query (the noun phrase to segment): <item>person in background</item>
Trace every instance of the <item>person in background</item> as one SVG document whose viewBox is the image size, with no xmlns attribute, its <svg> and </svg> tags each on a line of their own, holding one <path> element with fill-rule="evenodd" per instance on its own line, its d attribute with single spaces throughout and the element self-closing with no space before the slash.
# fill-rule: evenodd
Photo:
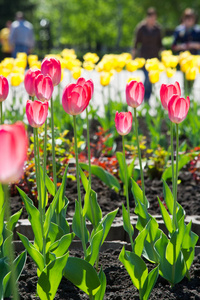
<svg viewBox="0 0 200 300">
<path fill-rule="evenodd" d="M 145 20 L 144 20 L 137 25 L 135 35 L 135 39 L 134 46 L 132 51 L 132 55 L 134 59 L 136 56 L 145 58 L 146 59 L 154 58 L 159 56 L 159 52 L 161 51 L 162 47 L 162 41 L 161 26 L 158 24 L 157 19 L 157 13 L 155 9 L 155 8 L 150 7 L 152 8 L 148 8 Z M 152 90 L 152 86 L 149 80 L 148 73 L 144 66 L 143 70 L 145 77 L 144 85 L 145 87 L 145 95 L 144 97 L 146 101 L 148 101 L 151 95 Z"/>
<path fill-rule="evenodd" d="M 0 33 L 1 52 L 2 52 L 1 58 L 3 59 L 7 57 L 10 57 L 11 55 L 11 48 L 9 40 L 10 33 L 10 29 L 11 25 L 12 22 L 10 20 L 6 22 L 6 27 L 1 30 Z"/>
<path fill-rule="evenodd" d="M 190 8 L 186 8 L 184 12 L 182 18 L 182 23 L 177 27 L 176 28 L 174 32 L 174 39 L 172 45 L 172 50 L 178 53 L 182 51 L 184 51 L 188 50 L 193 54 L 199 54 L 200 52 L 200 26 L 196 24 L 197 18 L 194 10 Z"/>
<path fill-rule="evenodd" d="M 24 19 L 24 16 L 22 12 L 17 12 L 16 15 L 16 21 L 13 22 L 11 26 L 10 35 L 10 43 L 12 46 L 12 55 L 15 59 L 17 53 L 20 52 L 24 52 L 28 54 L 30 54 L 31 50 L 34 46 L 34 36 L 33 25 L 29 22 Z"/>
</svg>

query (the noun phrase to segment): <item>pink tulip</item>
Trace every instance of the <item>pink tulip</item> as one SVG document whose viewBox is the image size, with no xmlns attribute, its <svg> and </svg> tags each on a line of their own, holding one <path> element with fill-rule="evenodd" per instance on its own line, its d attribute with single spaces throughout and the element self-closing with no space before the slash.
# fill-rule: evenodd
<svg viewBox="0 0 200 300">
<path fill-rule="evenodd" d="M 73 115 L 77 115 L 81 113 L 85 110 L 88 105 L 90 100 L 88 95 L 89 91 L 89 90 L 85 83 L 83 86 L 78 84 L 73 84 L 75 83 L 67 85 L 63 91 L 62 100 L 62 104 L 64 109 L 68 114 Z"/>
<path fill-rule="evenodd" d="M 190 98 L 188 97 L 185 99 L 178 96 L 180 95 L 173 95 L 170 99 L 168 105 L 168 111 L 169 119 L 173 122 L 177 124 L 178 124 L 183 121 L 186 117 L 187 116 L 190 104 Z"/>
<path fill-rule="evenodd" d="M 27 156 L 28 144 L 28 139 L 26 131 L 24 126 L 22 122 L 17 122 L 12 125 L 0 125 L 0 146 L 1 144 L 0 151 L 0 182 L 4 184 L 8 184 L 8 183 L 17 181 L 21 177 L 23 173 L 23 167 Z"/>
<path fill-rule="evenodd" d="M 61 77 L 61 65 L 59 60 L 55 58 L 51 57 L 52 58 L 44 58 L 41 65 L 41 72 L 45 75 L 49 75 L 51 78 L 54 86 L 58 85 L 60 83 Z"/>
<path fill-rule="evenodd" d="M 80 85 L 84 87 L 88 97 L 88 101 L 90 101 L 92 97 L 94 90 L 94 85 L 92 80 L 87 80 L 87 81 L 82 77 L 80 77 L 77 81 L 77 85 Z"/>
<path fill-rule="evenodd" d="M 9 90 L 9 86 L 7 78 L 2 75 L 0 75 L 0 102 L 2 102 L 7 98 Z"/>
<path fill-rule="evenodd" d="M 51 99 L 53 91 L 53 87 L 52 78 L 51 80 L 50 76 L 44 76 L 43 74 L 39 74 L 35 79 L 35 93 L 38 100 L 43 101 L 47 101 Z"/>
<path fill-rule="evenodd" d="M 178 82 L 175 82 L 175 84 L 162 84 L 160 90 L 160 96 L 161 102 L 165 110 L 168 110 L 168 103 L 171 97 L 176 94 L 177 95 L 180 97 L 181 95 L 181 91 L 180 86 Z"/>
<path fill-rule="evenodd" d="M 31 126 L 35 128 L 41 127 L 44 124 L 48 114 L 48 103 L 46 100 L 45 102 L 35 101 L 28 100 L 26 104 L 26 113 L 28 121 Z"/>
<path fill-rule="evenodd" d="M 126 86 L 126 100 L 128 105 L 134 108 L 138 107 L 143 102 L 144 96 L 145 91 L 144 86 L 142 82 L 132 81 L 130 81 Z"/>
<path fill-rule="evenodd" d="M 26 74 L 24 80 L 24 85 L 27 92 L 31 97 L 34 97 L 35 95 L 35 79 L 40 73 L 41 75 L 41 71 L 40 70 L 35 68 L 36 69 L 29 69 Z"/>
<path fill-rule="evenodd" d="M 115 117 L 115 124 L 117 131 L 120 135 L 126 135 L 131 131 L 133 118 L 132 119 L 132 114 L 129 110 L 129 112 L 124 112 L 118 113 L 118 111 L 117 110 Z"/>
</svg>

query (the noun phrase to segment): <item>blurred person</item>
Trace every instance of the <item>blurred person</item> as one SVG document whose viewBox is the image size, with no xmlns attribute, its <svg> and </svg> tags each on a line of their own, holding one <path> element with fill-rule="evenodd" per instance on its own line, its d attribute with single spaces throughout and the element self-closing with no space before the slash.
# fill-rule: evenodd
<svg viewBox="0 0 200 300">
<path fill-rule="evenodd" d="M 200 52 L 200 26 L 196 24 L 197 18 L 194 10 L 190 8 L 186 8 L 184 12 L 182 18 L 182 23 L 178 26 L 176 28 L 174 32 L 174 39 L 172 45 L 172 50 L 179 53 L 179 52 L 188 50 L 193 54 L 199 54 Z"/>
<path fill-rule="evenodd" d="M 162 47 L 162 41 L 161 26 L 158 24 L 157 19 L 157 13 L 155 9 L 156 8 L 151 7 L 147 9 L 147 11 L 146 18 L 137 25 L 135 33 L 135 39 L 134 46 L 132 51 L 132 55 L 134 59 L 136 56 L 145 58 L 146 59 L 154 58 L 159 56 L 159 52 L 161 51 Z M 152 89 L 152 85 L 149 80 L 148 72 L 144 67 L 143 69 L 145 77 L 144 85 L 145 87 L 145 95 L 144 97 L 146 101 L 148 101 L 151 95 Z"/>
<path fill-rule="evenodd" d="M 10 43 L 12 46 L 12 55 L 15 59 L 18 52 L 24 52 L 30 55 L 31 51 L 31 50 L 34 46 L 34 35 L 33 26 L 31 23 L 24 19 L 24 14 L 21 12 L 17 12 L 16 15 L 16 21 L 13 22 L 11 26 L 10 35 Z"/>
<path fill-rule="evenodd" d="M 0 33 L 0 38 L 1 48 L 2 56 L 1 54 L 2 59 L 7 58 L 5 57 L 10 57 L 11 55 L 11 46 L 9 41 L 10 33 L 10 28 L 12 23 L 9 19 L 6 23 L 6 27 L 1 30 Z"/>
</svg>

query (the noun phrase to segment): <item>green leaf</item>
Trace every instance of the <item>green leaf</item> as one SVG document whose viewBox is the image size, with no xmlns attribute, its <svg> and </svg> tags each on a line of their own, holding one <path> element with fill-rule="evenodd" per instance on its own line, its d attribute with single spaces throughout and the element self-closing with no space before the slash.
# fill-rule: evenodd
<svg viewBox="0 0 200 300">
<path fill-rule="evenodd" d="M 160 200 L 158 196 L 158 200 L 162 216 L 164 222 L 166 227 L 171 234 L 173 230 L 173 228 L 172 221 L 166 209 L 163 204 Z"/>
<path fill-rule="evenodd" d="M 104 298 L 105 293 L 106 289 L 106 278 L 105 274 L 102 269 L 101 267 L 101 269 L 98 276 L 100 281 L 101 286 L 100 287 L 100 288 L 96 294 L 94 298 L 94 300 L 103 300 Z"/>
<path fill-rule="evenodd" d="M 63 176 L 62 183 L 60 187 L 60 191 L 58 205 L 58 209 L 57 214 L 59 215 L 64 207 L 65 207 L 66 204 L 64 196 L 66 189 L 67 177 L 68 165 L 67 165 Z"/>
<path fill-rule="evenodd" d="M 73 218 L 72 225 L 72 229 L 73 231 L 80 240 L 82 240 L 82 226 L 84 226 L 84 232 L 85 236 L 84 237 L 85 241 L 85 245 L 88 241 L 89 237 L 89 233 L 86 227 L 85 217 L 82 216 L 80 217 L 79 208 L 79 203 L 76 199 L 75 204 L 75 212 Z M 81 223 L 81 219 L 79 219 L 82 218 L 83 224 Z"/>
<path fill-rule="evenodd" d="M 58 201 L 60 192 L 60 187 L 56 194 L 54 198 L 46 212 L 45 216 L 44 227 L 44 233 L 45 237 L 47 237 L 49 230 L 53 215 L 55 211 L 56 206 Z"/>
<path fill-rule="evenodd" d="M 122 182 L 125 184 L 125 178 L 124 174 L 125 176 L 124 169 L 124 162 L 123 153 L 121 152 L 116 152 L 116 157 L 118 161 L 119 165 L 119 176 Z"/>
<path fill-rule="evenodd" d="M 172 216 L 173 214 L 173 206 L 174 200 L 173 195 L 169 187 L 163 178 L 163 192 L 165 201 L 169 211 Z"/>
<path fill-rule="evenodd" d="M 3 205 L 1 210 L 0 213 L 0 247 L 2 245 L 3 241 L 3 236 L 4 222 L 4 217 L 5 209 L 5 205 Z"/>
<path fill-rule="evenodd" d="M 134 253 L 139 256 L 141 256 L 144 248 L 144 243 L 149 230 L 149 225 L 151 221 L 149 221 L 145 227 L 138 235 L 134 241 Z"/>
<path fill-rule="evenodd" d="M 101 243 L 103 235 L 103 229 L 99 231 L 92 237 L 91 244 L 91 254 L 88 260 L 87 261 L 93 266 L 99 254 L 100 249 L 101 245 Z"/>
<path fill-rule="evenodd" d="M 80 258 L 74 257 L 69 257 L 66 265 L 64 269 L 64 276 L 69 280 L 76 286 L 84 292 L 89 295 L 95 295 L 99 289 L 100 287 L 100 281 L 98 277 L 97 273 L 90 263 Z"/>
<path fill-rule="evenodd" d="M 142 299 L 144 300 L 148 300 L 148 299 L 153 288 L 157 280 L 159 273 L 159 266 L 158 266 L 152 270 L 148 275 L 145 281 L 142 291 L 141 296 L 142 294 Z"/>
<path fill-rule="evenodd" d="M 115 188 L 118 192 L 120 188 L 120 185 L 118 181 L 113 175 L 106 171 L 101 167 L 96 165 L 91 165 L 91 170 L 92 174 L 96 176 L 110 188 Z M 80 167 L 88 171 L 89 170 L 89 166 L 85 163 L 79 163 Z"/>
<path fill-rule="evenodd" d="M 5 283 L 3 286 L 3 281 L 5 276 L 9 273 L 9 267 L 7 263 L 6 262 L 6 257 L 2 257 L 4 258 L 0 258 L 0 299 L 2 300 L 4 299 L 3 295 L 4 297 L 4 291 L 6 288 Z"/>
<path fill-rule="evenodd" d="M 7 224 L 7 229 L 11 231 L 13 231 L 15 227 L 15 226 L 19 219 L 21 215 L 23 209 L 20 210 L 16 213 L 11 216 L 9 222 Z"/>
<path fill-rule="evenodd" d="M 63 275 L 63 269 L 64 269 L 68 259 L 69 255 L 69 253 L 64 254 L 66 255 L 57 258 L 53 261 L 47 265 L 40 275 L 37 285 L 37 292 L 40 299 L 45 300 L 53 300 L 57 291 L 59 285 Z"/>
<path fill-rule="evenodd" d="M 160 238 L 162 232 L 159 228 L 158 224 L 155 218 L 151 217 L 151 221 L 148 224 L 148 232 L 146 238 L 144 242 L 143 256 L 147 259 L 152 262 L 157 263 L 159 262 L 159 258 L 157 253 L 155 250 L 155 245 L 156 241 Z"/>
<path fill-rule="evenodd" d="M 139 201 L 138 200 L 148 208 L 149 207 L 149 203 L 146 197 L 145 198 L 145 203 L 142 202 L 144 202 L 143 199 L 143 193 L 141 189 L 136 182 L 132 179 L 131 178 L 132 184 L 132 191 L 135 201 Z"/>
<path fill-rule="evenodd" d="M 39 210 L 35 207 L 32 201 L 22 190 L 17 187 L 18 190 L 22 198 L 26 208 L 28 214 L 28 218 L 31 224 L 32 229 L 34 234 L 35 240 L 35 242 L 41 252 L 42 252 L 43 245 L 42 234 L 41 221 L 40 214 Z"/>
<path fill-rule="evenodd" d="M 119 260 L 120 260 L 126 269 L 134 285 L 139 291 L 141 290 L 148 275 L 148 271 L 146 265 L 142 259 L 134 253 L 133 252 L 125 251 L 125 248 L 123 247 L 121 252 L 119 256 Z"/>
<path fill-rule="evenodd" d="M 69 247 L 72 241 L 75 236 L 75 234 L 74 233 L 71 233 L 64 235 L 61 239 L 57 241 L 50 246 L 49 251 L 53 252 L 56 256 L 57 257 L 63 256 L 68 250 Z"/>
<path fill-rule="evenodd" d="M 45 183 L 48 191 L 53 197 L 54 197 L 56 193 L 55 186 L 53 182 L 48 176 L 46 173 Z"/>
<path fill-rule="evenodd" d="M 4 204 L 4 193 L 3 188 L 1 182 L 0 185 L 0 211 L 1 211 Z"/>
<path fill-rule="evenodd" d="M 99 227 L 103 226 L 103 235 L 101 243 L 101 245 L 103 244 L 108 234 L 115 217 L 118 211 L 118 207 L 117 209 L 111 212 L 104 216 L 104 217 L 100 223 L 97 229 L 97 232 Z"/>
<path fill-rule="evenodd" d="M 40 271 L 42 271 L 44 267 L 44 263 L 42 254 L 38 251 L 32 243 L 23 235 L 17 232 L 17 233 L 21 240 L 24 246 L 29 254 L 36 264 Z"/>
<path fill-rule="evenodd" d="M 46 241 L 46 251 L 49 251 L 49 247 L 54 243 L 57 241 L 59 241 L 64 235 L 65 234 L 62 228 L 56 224 L 52 222 L 51 222 L 49 231 Z"/>
<path fill-rule="evenodd" d="M 134 229 L 130 221 L 130 216 L 129 216 L 127 211 L 123 203 L 122 204 L 122 208 L 123 222 L 123 226 L 125 231 L 129 234 L 129 238 L 133 238 L 132 237 L 134 233 Z"/>
<path fill-rule="evenodd" d="M 189 162 L 191 161 L 191 157 L 190 154 L 186 154 L 188 153 L 181 155 L 181 158 L 179 158 L 178 165 L 178 171 L 180 171 L 183 167 L 184 166 Z M 171 179 L 172 177 L 172 166 L 168 167 L 163 173 L 162 178 L 163 179 L 166 181 L 167 179 Z M 174 169 L 176 169 L 176 164 L 174 164 Z"/>
<path fill-rule="evenodd" d="M 197 242 L 199 238 L 198 235 L 191 231 L 192 221 L 190 223 L 186 225 L 185 232 L 183 239 L 182 247 L 182 251 L 186 265 L 187 269 L 189 270 L 193 261 L 195 252 L 195 247 Z"/>
</svg>

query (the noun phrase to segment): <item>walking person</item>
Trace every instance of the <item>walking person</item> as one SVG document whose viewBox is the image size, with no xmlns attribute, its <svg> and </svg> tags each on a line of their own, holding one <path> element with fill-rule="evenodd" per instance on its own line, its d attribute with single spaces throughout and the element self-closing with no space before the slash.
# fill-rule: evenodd
<svg viewBox="0 0 200 300">
<path fill-rule="evenodd" d="M 146 18 L 137 25 L 135 35 L 135 39 L 134 46 L 132 51 L 132 55 L 134 59 L 136 56 L 145 58 L 146 59 L 154 58 L 159 56 L 159 52 L 161 51 L 162 47 L 162 43 L 161 26 L 158 24 L 157 19 L 157 13 L 155 9 L 156 8 L 148 8 L 146 16 Z M 151 95 L 152 89 L 152 85 L 150 81 L 149 80 L 148 71 L 147 71 L 144 66 L 143 70 L 145 77 L 144 85 L 145 87 L 145 95 L 144 97 L 146 101 L 148 101 Z"/>
<path fill-rule="evenodd" d="M 31 50 L 34 46 L 34 35 L 33 26 L 31 23 L 24 19 L 24 14 L 21 12 L 17 12 L 16 15 L 16 21 L 13 22 L 11 26 L 10 33 L 10 43 L 12 46 L 12 55 L 15 59 L 18 52 L 24 52 L 28 54 L 30 54 Z"/>
</svg>

